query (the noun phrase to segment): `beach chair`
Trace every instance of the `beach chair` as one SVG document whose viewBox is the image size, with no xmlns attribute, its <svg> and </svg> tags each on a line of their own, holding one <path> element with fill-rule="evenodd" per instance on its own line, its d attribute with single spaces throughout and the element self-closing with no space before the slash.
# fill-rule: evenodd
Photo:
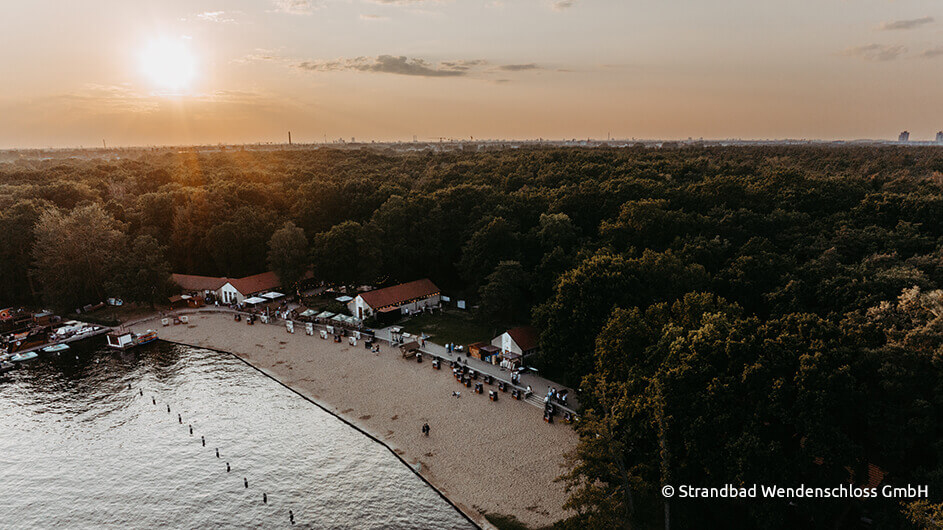
<svg viewBox="0 0 943 530">
<path fill-rule="evenodd" d="M 182 324 L 188 324 L 189 320 L 188 321 L 188 316 L 185 315 L 180 317 L 180 320 Z"/>
<path fill-rule="evenodd" d="M 162 318 L 161 321 L 162 326 L 166 327 L 170 325 L 169 320 L 168 318 Z"/>
</svg>

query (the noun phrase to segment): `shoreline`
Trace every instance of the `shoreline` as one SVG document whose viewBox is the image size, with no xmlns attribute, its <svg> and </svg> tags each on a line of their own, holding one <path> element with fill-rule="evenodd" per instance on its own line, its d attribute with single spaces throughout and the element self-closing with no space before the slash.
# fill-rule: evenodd
<svg viewBox="0 0 943 530">
<path fill-rule="evenodd" d="M 512 516 L 531 527 L 546 526 L 569 515 L 561 506 L 566 498 L 562 484 L 552 481 L 562 473 L 563 454 L 574 449 L 577 439 L 575 431 L 563 424 L 546 425 L 538 408 L 503 394 L 493 403 L 455 381 L 447 365 L 434 374 L 430 362 L 418 363 L 401 359 L 398 348 L 383 344 L 379 355 L 362 348 L 305 335 L 303 329 L 289 335 L 283 325 L 235 323 L 229 313 L 188 312 L 190 323 L 160 328 L 158 315 L 128 325 L 136 332 L 157 321 L 160 340 L 230 354 L 387 448 L 476 527 L 492 528 L 484 514 Z M 432 432 L 428 438 L 419 434 L 422 422 L 430 424 Z M 461 398 L 451 397 L 453 391 L 461 391 Z"/>
<path fill-rule="evenodd" d="M 270 373 L 232 352 L 201 346 L 197 346 L 165 339 L 157 339 L 167 343 L 191 347 L 197 347 L 234 357 L 262 375 L 270 379 L 277 384 L 283 387 L 327 413 L 385 448 L 405 466 L 409 469 L 428 486 L 436 492 L 440 497 L 457 511 L 469 522 L 478 529 L 483 528 L 481 524 L 444 494 L 441 490 L 424 477 L 421 472 L 408 462 L 392 447 L 383 441 L 377 438 L 354 423 L 337 414 L 321 403 L 311 398 L 286 384 Z"/>
</svg>

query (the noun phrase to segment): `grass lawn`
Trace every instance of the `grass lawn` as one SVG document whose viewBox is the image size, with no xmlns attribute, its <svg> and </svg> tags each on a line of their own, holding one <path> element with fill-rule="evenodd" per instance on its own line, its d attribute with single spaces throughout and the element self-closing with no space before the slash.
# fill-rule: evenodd
<svg viewBox="0 0 943 530">
<path fill-rule="evenodd" d="M 122 322 L 127 322 L 153 314 L 161 308 L 152 309 L 148 304 L 129 304 L 127 303 L 121 306 L 107 306 L 97 311 L 91 313 L 75 314 L 67 314 L 63 316 L 63 320 L 77 320 L 89 323 L 111 326 L 115 326 Z"/>
<path fill-rule="evenodd" d="M 461 345 L 466 345 L 480 341 L 488 342 L 500 332 L 505 331 L 503 327 L 484 322 L 477 318 L 472 312 L 456 310 L 434 313 L 433 315 L 425 314 L 404 320 L 396 324 L 405 331 L 412 334 L 424 333 L 431 337 L 432 341 L 439 344 L 453 343 Z"/>
</svg>

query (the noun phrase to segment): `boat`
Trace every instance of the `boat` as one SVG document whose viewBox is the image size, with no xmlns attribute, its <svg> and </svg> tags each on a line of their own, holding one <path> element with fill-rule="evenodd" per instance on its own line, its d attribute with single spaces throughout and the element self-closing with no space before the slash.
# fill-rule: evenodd
<svg viewBox="0 0 943 530">
<path fill-rule="evenodd" d="M 15 334 L 8 338 L 6 349 L 8 353 L 15 353 L 46 344 L 48 341 L 48 328 L 44 327 L 29 330 L 25 332 Z"/>
<path fill-rule="evenodd" d="M 38 354 L 34 351 L 29 351 L 31 352 L 26 352 L 18 353 L 14 355 L 10 358 L 10 361 L 15 363 L 18 362 L 22 362 L 38 358 Z"/>
<path fill-rule="evenodd" d="M 125 350 L 157 340 L 157 332 L 150 329 L 140 334 L 121 330 L 112 332 L 107 335 L 107 346 L 117 349 Z"/>
<path fill-rule="evenodd" d="M 45 347 L 40 350 L 44 353 L 55 354 L 57 355 L 66 350 L 70 349 L 69 345 L 62 343 L 54 345 Z"/>
<path fill-rule="evenodd" d="M 4 361 L 0 361 L 0 374 L 3 374 L 8 372 L 16 368 L 16 367 L 17 366 L 12 363 Z"/>
</svg>

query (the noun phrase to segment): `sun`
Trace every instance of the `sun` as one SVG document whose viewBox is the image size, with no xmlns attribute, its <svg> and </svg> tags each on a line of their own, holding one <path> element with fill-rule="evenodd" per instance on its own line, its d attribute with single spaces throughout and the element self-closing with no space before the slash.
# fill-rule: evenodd
<svg viewBox="0 0 943 530">
<path fill-rule="evenodd" d="M 162 39 L 151 42 L 143 51 L 140 56 L 140 69 L 158 89 L 175 93 L 182 93 L 190 87 L 196 75 L 196 59 L 182 40 Z"/>
</svg>

